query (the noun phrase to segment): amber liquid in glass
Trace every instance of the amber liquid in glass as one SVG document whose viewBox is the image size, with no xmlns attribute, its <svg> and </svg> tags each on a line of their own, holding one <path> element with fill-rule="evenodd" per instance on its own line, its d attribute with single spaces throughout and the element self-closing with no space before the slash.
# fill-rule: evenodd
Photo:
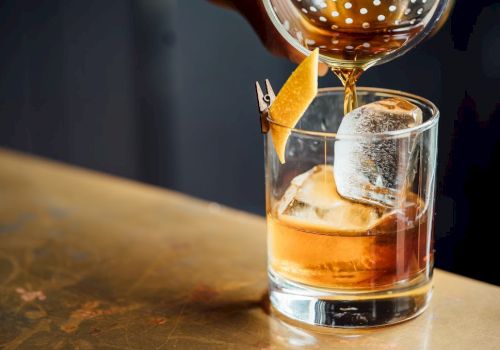
<svg viewBox="0 0 500 350">
<path fill-rule="evenodd" d="M 315 287 L 352 290 L 368 290 L 372 291 L 392 289 L 399 284 L 411 284 L 425 278 L 424 274 L 432 260 L 431 242 L 427 239 L 427 223 L 422 214 L 423 207 L 422 202 L 416 194 L 409 192 L 399 210 L 391 210 L 349 201 L 340 197 L 336 192 L 331 166 L 321 165 L 310 170 L 306 180 L 299 187 L 292 184 L 276 207 L 268 211 L 268 245 L 271 269 L 275 273 L 291 281 Z"/>
</svg>

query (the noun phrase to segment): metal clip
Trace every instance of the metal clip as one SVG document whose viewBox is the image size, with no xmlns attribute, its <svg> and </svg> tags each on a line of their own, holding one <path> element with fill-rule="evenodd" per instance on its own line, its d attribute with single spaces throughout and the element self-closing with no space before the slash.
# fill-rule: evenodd
<svg viewBox="0 0 500 350">
<path fill-rule="evenodd" d="M 259 112 L 260 116 L 261 132 L 264 134 L 269 131 L 269 119 L 268 121 L 269 113 L 269 108 L 274 101 L 276 97 L 271 85 L 267 78 L 265 81 L 266 90 L 266 94 L 264 94 L 260 86 L 259 82 L 256 82 L 255 87 L 256 85 L 256 90 L 258 105 Z"/>
</svg>

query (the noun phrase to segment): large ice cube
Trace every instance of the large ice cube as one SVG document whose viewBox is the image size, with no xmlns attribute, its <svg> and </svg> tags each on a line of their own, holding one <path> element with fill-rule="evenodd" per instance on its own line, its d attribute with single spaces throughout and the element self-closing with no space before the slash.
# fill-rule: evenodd
<svg viewBox="0 0 500 350">
<path fill-rule="evenodd" d="M 407 134 L 395 135 L 389 138 L 378 137 L 371 134 L 404 129 L 412 127 L 422 123 L 422 112 L 420 108 L 405 100 L 397 98 L 391 98 L 364 105 L 345 115 L 338 130 L 335 144 L 334 171 L 338 191 L 343 197 L 366 203 L 374 203 L 388 207 L 397 206 L 404 198 L 408 185 L 412 183 L 415 175 L 416 145 L 418 138 L 414 135 Z"/>
<path fill-rule="evenodd" d="M 304 227 L 309 227 L 314 231 L 361 231 L 366 230 L 373 226 L 383 214 L 383 210 L 377 207 L 354 202 L 344 199 L 337 193 L 332 166 L 319 165 L 306 172 L 294 178 L 278 205 L 278 214 L 281 218 L 294 221 Z"/>
</svg>

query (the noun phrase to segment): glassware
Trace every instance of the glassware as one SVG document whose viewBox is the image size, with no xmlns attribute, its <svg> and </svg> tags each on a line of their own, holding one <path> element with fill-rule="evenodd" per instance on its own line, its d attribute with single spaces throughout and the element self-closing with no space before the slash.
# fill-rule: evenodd
<svg viewBox="0 0 500 350">
<path fill-rule="evenodd" d="M 358 88 L 360 105 L 392 97 L 403 98 L 421 108 L 423 115 L 423 123 L 412 128 L 369 135 L 345 135 L 337 137 L 336 132 L 343 117 L 343 94 L 340 88 L 322 89 L 295 128 L 291 129 L 286 150 L 286 163 L 280 164 L 269 132 L 265 137 L 266 185 L 266 200 L 268 231 L 268 268 L 270 284 L 270 299 L 276 310 L 293 319 L 316 325 L 342 327 L 369 327 L 397 323 L 416 316 L 425 309 L 430 299 L 433 262 L 433 225 L 438 116 L 438 110 L 432 103 L 420 97 L 402 92 L 375 88 Z M 414 180 L 404 190 L 404 199 L 392 208 L 355 202 L 339 197 L 335 188 L 333 167 L 336 143 L 360 138 L 376 147 L 388 142 L 405 146 L 410 138 L 415 143 Z M 268 117 L 270 127 L 285 128 L 274 121 Z M 395 147 L 396 153 L 409 148 Z"/>
<path fill-rule="evenodd" d="M 403 54 L 415 46 L 424 38 L 438 29 L 445 21 L 455 0 L 283 0 L 263 0 L 268 15 L 280 34 L 295 48 L 306 55 L 315 48 L 319 48 L 321 61 L 329 65 L 345 87 L 345 114 L 357 106 L 355 84 L 362 72 L 372 66 L 386 62 Z"/>
</svg>

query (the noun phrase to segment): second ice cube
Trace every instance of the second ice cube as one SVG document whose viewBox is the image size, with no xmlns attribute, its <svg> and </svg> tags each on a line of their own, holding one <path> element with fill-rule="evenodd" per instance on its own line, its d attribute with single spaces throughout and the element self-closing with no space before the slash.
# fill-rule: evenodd
<svg viewBox="0 0 500 350">
<path fill-rule="evenodd" d="M 363 105 L 344 116 L 337 132 L 337 139 L 335 143 L 334 173 L 338 191 L 343 197 L 362 202 L 377 204 L 388 207 L 396 206 L 406 192 L 409 183 L 413 182 L 415 174 L 416 149 L 417 137 L 409 133 L 405 134 L 388 136 L 375 134 L 409 128 L 422 123 L 422 112 L 419 107 L 405 100 L 397 98 L 391 98 Z"/>
</svg>

